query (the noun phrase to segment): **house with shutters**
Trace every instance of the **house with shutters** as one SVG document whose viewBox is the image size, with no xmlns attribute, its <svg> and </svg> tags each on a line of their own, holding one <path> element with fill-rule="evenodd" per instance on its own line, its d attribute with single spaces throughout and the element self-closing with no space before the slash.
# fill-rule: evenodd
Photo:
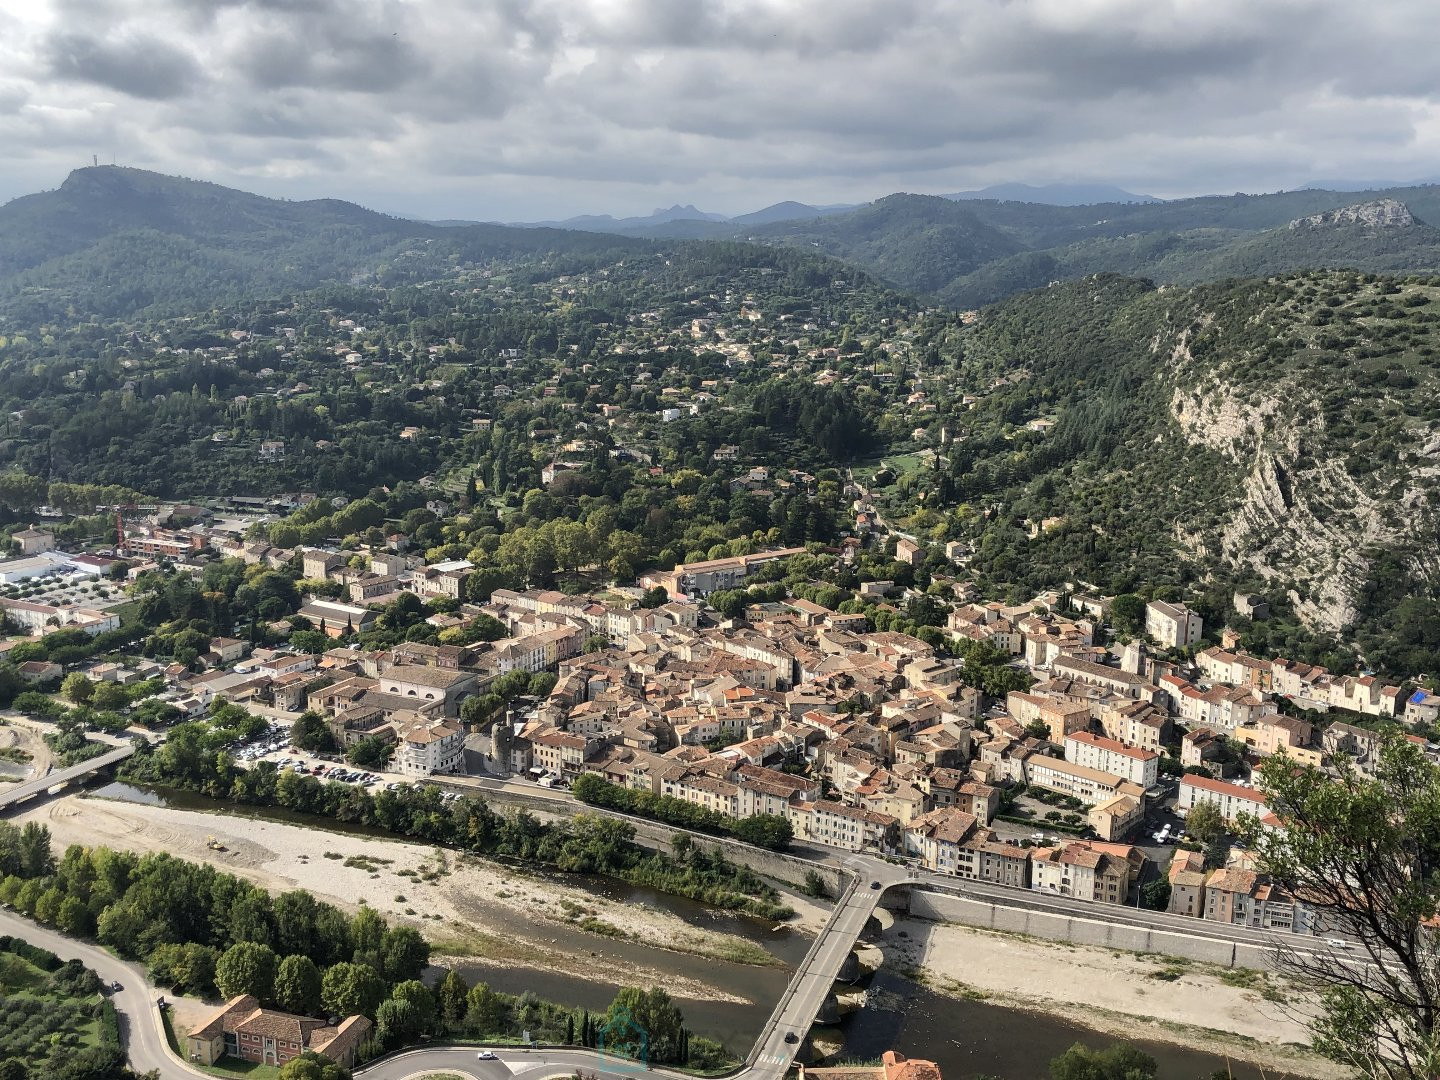
<svg viewBox="0 0 1440 1080">
<path fill-rule="evenodd" d="M 371 1021 L 364 1016 L 352 1015 L 337 1023 L 261 1008 L 256 997 L 246 994 L 229 1000 L 190 1032 L 185 1039 L 187 1057 L 192 1063 L 209 1067 L 226 1056 L 261 1065 L 282 1066 L 308 1050 L 322 1055 L 347 1068 L 353 1064 L 356 1050 L 372 1028 Z"/>
</svg>

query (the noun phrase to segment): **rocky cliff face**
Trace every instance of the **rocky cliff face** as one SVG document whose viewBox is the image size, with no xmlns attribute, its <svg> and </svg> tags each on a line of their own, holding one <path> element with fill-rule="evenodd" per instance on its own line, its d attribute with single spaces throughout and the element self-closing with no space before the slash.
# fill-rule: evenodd
<svg viewBox="0 0 1440 1080">
<path fill-rule="evenodd" d="M 1386 198 L 1307 216 L 1289 222 L 1287 227 L 1292 230 L 1323 228 L 1351 225 L 1377 229 L 1402 228 L 1419 224 L 1404 204 L 1396 200 Z"/>
<path fill-rule="evenodd" d="M 1236 499 L 1219 528 L 1200 533 L 1189 529 L 1182 517 L 1176 535 L 1195 554 L 1217 558 L 1235 569 L 1249 571 L 1288 594 L 1299 616 L 1313 629 L 1336 632 L 1356 622 L 1356 595 L 1370 576 L 1371 554 L 1377 548 L 1404 550 L 1413 547 L 1417 536 L 1433 535 L 1434 510 L 1420 483 L 1434 464 L 1426 451 L 1440 448 L 1440 439 L 1414 441 L 1415 458 L 1402 492 L 1372 476 L 1353 477 L 1326 436 L 1324 412 L 1315 392 L 1300 379 L 1280 374 L 1272 381 L 1258 383 L 1227 378 L 1224 364 L 1200 364 L 1190 355 L 1187 330 L 1168 346 L 1168 362 L 1174 379 L 1169 413 L 1185 437 L 1220 453 L 1233 465 Z M 1433 567 L 1419 566 L 1422 577 L 1433 578 Z"/>
</svg>

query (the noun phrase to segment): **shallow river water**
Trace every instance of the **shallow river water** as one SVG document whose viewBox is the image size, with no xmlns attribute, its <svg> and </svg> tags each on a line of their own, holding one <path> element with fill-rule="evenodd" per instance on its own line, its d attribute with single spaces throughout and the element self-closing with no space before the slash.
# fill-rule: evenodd
<svg viewBox="0 0 1440 1080">
<path fill-rule="evenodd" d="M 550 922 L 526 920 L 514 926 L 517 937 L 539 933 L 575 956 L 574 971 L 561 973 L 467 961 L 458 968 L 470 982 L 482 980 L 498 990 L 514 993 L 529 991 L 539 997 L 595 1011 L 606 1009 L 620 985 L 609 974 L 621 958 L 688 980 L 698 980 L 749 1002 L 739 1003 L 676 995 L 691 1030 L 720 1041 L 739 1057 L 747 1052 L 810 943 L 806 936 L 763 922 L 609 879 L 568 875 L 555 879 L 611 900 L 665 909 L 697 927 L 734 934 L 764 946 L 786 966 L 758 968 L 604 938 Z M 844 1016 L 839 1024 L 816 1030 L 822 1041 L 840 1041 L 843 1057 L 872 1059 L 889 1049 L 936 1061 L 946 1080 L 971 1080 L 985 1074 L 1008 1080 L 1044 1080 L 1046 1063 L 1077 1041 L 1102 1048 L 1115 1040 L 1064 1021 L 993 1004 L 941 995 L 884 968 L 856 985 L 867 989 L 865 1006 Z M 1160 1080 L 1210 1080 L 1216 1072 L 1241 1080 L 1262 1080 L 1259 1069 L 1163 1043 L 1137 1043 L 1160 1062 Z M 92 790 L 96 796 L 176 808 L 213 811 L 222 804 L 192 793 L 143 789 L 111 782 Z M 316 819 L 284 811 L 223 804 L 226 811 L 315 828 Z M 337 824 L 337 831 L 380 836 L 380 830 Z M 1290 1080 L 1270 1071 L 1264 1080 Z"/>
</svg>

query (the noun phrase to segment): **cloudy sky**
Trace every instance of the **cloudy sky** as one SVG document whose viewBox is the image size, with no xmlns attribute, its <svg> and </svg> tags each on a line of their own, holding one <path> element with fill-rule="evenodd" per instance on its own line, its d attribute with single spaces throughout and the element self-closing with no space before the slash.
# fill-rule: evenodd
<svg viewBox="0 0 1440 1080">
<path fill-rule="evenodd" d="M 723 212 L 745 212 L 787 197 L 817 203 L 864 201 L 895 190 L 941 193 L 999 182 L 1106 182 L 1162 196 L 1290 188 L 1314 179 L 1409 179 L 1440 176 L 1440 82 L 1433 77 L 1440 27 L 1428 0 L 837 0 L 0 0 L 0 200 L 55 186 L 92 157 L 295 198 L 334 195 L 407 216 L 521 220 L 588 212 L 639 213 L 680 201 Z"/>
</svg>

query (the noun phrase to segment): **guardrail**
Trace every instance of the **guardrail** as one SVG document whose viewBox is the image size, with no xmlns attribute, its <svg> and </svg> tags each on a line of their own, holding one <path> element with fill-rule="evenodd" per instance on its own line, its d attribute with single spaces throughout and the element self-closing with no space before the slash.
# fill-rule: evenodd
<svg viewBox="0 0 1440 1080">
<path fill-rule="evenodd" d="M 812 972 L 811 968 L 835 924 L 844 916 L 847 906 L 859 887 L 860 879 L 852 875 L 849 884 L 838 900 L 830 918 L 816 937 L 766 1022 L 745 1060 L 745 1068 L 753 1066 L 779 1024 L 784 1012 L 800 986 Z"/>
</svg>

